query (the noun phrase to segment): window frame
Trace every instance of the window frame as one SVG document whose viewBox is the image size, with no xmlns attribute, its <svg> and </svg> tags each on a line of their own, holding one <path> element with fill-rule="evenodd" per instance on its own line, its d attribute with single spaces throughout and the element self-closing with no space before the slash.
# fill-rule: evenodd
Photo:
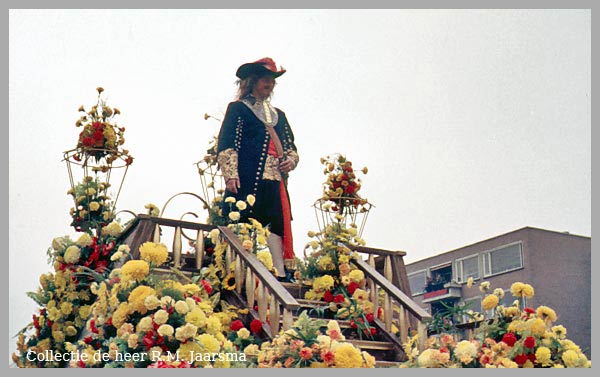
<svg viewBox="0 0 600 377">
<path fill-rule="evenodd" d="M 523 241 L 516 241 L 511 243 L 507 244 L 488 250 L 481 252 L 481 267 L 482 277 L 486 278 L 510 272 L 524 268 L 523 245 Z M 492 253 L 497 251 L 511 247 L 516 245 L 520 246 L 519 247 L 519 258 L 520 266 L 504 270 L 497 272 L 492 272 L 491 257 L 490 257 Z M 490 273 L 486 273 L 486 267 L 488 272 Z"/>
<path fill-rule="evenodd" d="M 420 295 L 425 293 L 425 288 L 428 275 L 428 270 L 427 268 L 419 270 L 415 271 L 414 271 L 409 274 L 407 274 L 407 277 L 409 281 L 409 288 L 410 286 L 410 277 L 414 275 L 416 275 L 420 273 L 424 273 L 424 281 L 425 283 L 422 289 L 422 291 L 418 292 L 413 292 L 411 286 L 411 292 L 412 296 L 415 296 Z"/>
<path fill-rule="evenodd" d="M 472 280 L 476 281 L 482 278 L 482 264 L 480 260 L 480 253 L 476 253 L 460 258 L 456 258 L 454 262 L 456 274 L 455 278 L 458 283 L 462 284 L 466 284 L 468 279 L 462 280 L 463 276 L 464 270 L 462 263 L 464 260 L 469 259 L 476 258 L 477 262 L 477 271 L 478 277 Z M 460 276 L 459 273 L 459 263 L 460 265 Z"/>
</svg>

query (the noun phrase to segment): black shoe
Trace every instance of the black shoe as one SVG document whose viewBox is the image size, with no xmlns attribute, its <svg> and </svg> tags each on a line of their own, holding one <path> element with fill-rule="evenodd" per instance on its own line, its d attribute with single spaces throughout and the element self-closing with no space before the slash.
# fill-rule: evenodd
<svg viewBox="0 0 600 377">
<path fill-rule="evenodd" d="M 286 272 L 286 276 L 283 277 L 279 276 L 277 278 L 278 281 L 283 282 L 292 283 L 296 283 L 295 279 L 294 279 L 292 274 L 288 272 Z"/>
</svg>

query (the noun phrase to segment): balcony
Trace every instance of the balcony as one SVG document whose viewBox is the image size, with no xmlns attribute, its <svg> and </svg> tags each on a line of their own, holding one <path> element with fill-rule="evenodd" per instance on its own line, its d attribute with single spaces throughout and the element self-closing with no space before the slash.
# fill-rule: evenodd
<svg viewBox="0 0 600 377">
<path fill-rule="evenodd" d="M 429 291 L 424 294 L 422 303 L 430 303 L 448 299 L 460 299 L 462 296 L 462 292 L 461 285 L 453 282 L 444 283 L 441 288 L 435 286 Z"/>
</svg>

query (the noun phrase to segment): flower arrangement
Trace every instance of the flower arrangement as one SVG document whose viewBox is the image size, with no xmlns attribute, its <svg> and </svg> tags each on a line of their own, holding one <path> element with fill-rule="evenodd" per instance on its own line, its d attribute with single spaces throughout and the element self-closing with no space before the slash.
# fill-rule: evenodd
<svg viewBox="0 0 600 377">
<path fill-rule="evenodd" d="M 85 176 L 83 181 L 67 192 L 67 194 L 73 197 L 75 204 L 70 210 L 72 221 L 71 225 L 79 232 L 83 231 L 89 232 L 98 228 L 106 225 L 114 219 L 113 204 L 107 191 L 110 186 L 109 182 L 100 182 L 98 177 Z"/>
<path fill-rule="evenodd" d="M 315 320 L 309 317 L 304 311 L 295 322 L 292 328 L 284 332 L 283 331 L 270 342 L 263 343 L 260 348 L 256 345 L 249 345 L 244 349 L 244 353 L 249 356 L 250 366 L 255 366 L 259 368 L 297 368 L 301 367 L 322 368 L 371 368 L 375 366 L 375 358 L 366 352 L 362 352 L 350 343 L 345 342 L 338 323 L 332 320 L 327 323 L 323 320 Z M 322 334 L 320 329 L 326 327 L 326 334 Z"/>
<path fill-rule="evenodd" d="M 128 166 L 133 160 L 128 151 L 124 149 L 119 149 L 125 142 L 124 135 L 125 127 L 118 127 L 115 121 L 115 116 L 120 114 L 120 110 L 116 108 L 111 108 L 101 97 L 104 90 L 101 86 L 97 88 L 98 95 L 96 103 L 87 112 L 82 104 L 78 110 L 84 114 L 76 121 L 76 126 L 84 128 L 79 135 L 77 146 L 77 153 L 74 158 L 79 161 L 86 157 L 94 157 L 97 162 L 104 157 L 108 166 L 118 158 L 122 158 Z"/>
<path fill-rule="evenodd" d="M 356 268 L 352 263 L 352 259 L 356 257 L 346 245 L 365 245 L 364 240 L 358 237 L 356 227 L 353 223 L 348 227 L 342 222 L 337 222 L 329 225 L 321 232 L 309 232 L 308 236 L 314 239 L 307 244 L 305 251 L 310 248 L 313 252 L 299 265 L 300 278 L 312 286 L 305 294 L 305 299 L 312 300 L 323 300 L 328 306 L 320 313 L 324 317 L 349 320 L 351 332 L 346 335 L 372 339 L 378 333 L 373 325 L 374 319 L 382 317 L 382 311 L 374 312 L 374 305 L 370 300 L 365 290 L 366 280 L 363 272 Z"/>
<path fill-rule="evenodd" d="M 340 214 L 345 214 L 353 211 L 364 212 L 368 209 L 364 206 L 367 204 L 367 200 L 361 197 L 359 193 L 361 186 L 361 179 L 356 177 L 356 172 L 353 167 L 352 162 L 339 154 L 321 158 L 321 164 L 325 166 L 324 173 L 327 177 L 324 187 L 322 199 L 331 203 L 331 210 Z M 366 166 L 360 171 L 364 174 L 367 174 L 368 170 Z"/>
<path fill-rule="evenodd" d="M 534 296 L 534 290 L 531 285 L 518 282 L 511 285 L 511 293 L 518 298 L 511 306 L 498 305 L 505 293 L 501 288 L 492 290 L 488 282 L 483 282 L 479 288 L 486 294 L 482 301 L 482 308 L 491 314 L 485 315 L 480 327 L 475 330 L 472 338 L 461 340 L 452 335 L 442 333 L 429 338 L 428 348 L 420 353 L 416 347 L 416 337 L 411 338 L 404 346 L 409 359 L 402 367 L 423 367 L 428 368 L 439 367 L 514 368 L 567 368 L 591 368 L 591 363 L 579 347 L 566 337 L 567 331 L 563 326 L 554 324 L 558 317 L 553 309 L 542 305 L 537 308 L 522 307 L 523 300 Z"/>
</svg>

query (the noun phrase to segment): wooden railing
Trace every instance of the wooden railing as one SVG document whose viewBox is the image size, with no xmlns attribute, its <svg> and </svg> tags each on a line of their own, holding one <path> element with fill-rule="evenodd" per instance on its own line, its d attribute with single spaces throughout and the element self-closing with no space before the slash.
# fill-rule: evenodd
<svg viewBox="0 0 600 377">
<path fill-rule="evenodd" d="M 353 251 L 368 254 L 367 262 L 359 257 L 353 260 L 356 266 L 364 272 L 369 289 L 371 302 L 375 305 L 373 312 L 377 312 L 379 305 L 379 293 L 380 289 L 384 291 L 383 304 L 384 321 L 376 320 L 377 325 L 385 330 L 385 334 L 388 339 L 400 345 L 408 340 L 408 330 L 415 327 L 418 334 L 418 346 L 420 350 L 425 349 L 427 337 L 427 323 L 432 319 L 431 315 L 418 305 L 410 296 L 410 292 L 402 258 L 407 253 L 400 251 L 393 251 L 350 245 L 346 245 Z M 400 335 L 399 340 L 392 331 L 392 323 L 394 319 L 398 320 Z M 376 256 L 383 260 L 383 274 L 378 272 L 376 266 Z M 399 313 L 396 319 L 395 313 L 395 307 Z"/>
<path fill-rule="evenodd" d="M 244 301 L 252 315 L 266 324 L 265 333 L 271 338 L 279 332 L 280 320 L 280 314 L 283 318 L 282 325 L 285 330 L 291 328 L 293 321 L 293 311 L 301 306 L 293 297 L 254 255 L 244 249 L 240 240 L 232 230 L 223 226 L 219 226 L 220 235 L 227 245 L 225 253 L 225 267 L 227 272 L 235 261 L 234 269 L 238 299 L 243 300 L 241 293 L 245 293 L 246 297 Z M 121 236 L 123 242 L 129 245 L 134 259 L 139 258 L 139 246 L 146 241 L 161 242 L 161 227 L 174 227 L 174 236 L 172 242 L 172 261 L 174 267 L 180 267 L 182 258 L 182 240 L 184 230 L 196 231 L 194 247 L 195 251 L 195 268 L 200 269 L 206 252 L 204 239 L 208 232 L 218 227 L 215 226 L 179 220 L 169 219 L 140 214 L 123 232 Z M 254 311 L 255 301 L 259 311 Z"/>
</svg>

